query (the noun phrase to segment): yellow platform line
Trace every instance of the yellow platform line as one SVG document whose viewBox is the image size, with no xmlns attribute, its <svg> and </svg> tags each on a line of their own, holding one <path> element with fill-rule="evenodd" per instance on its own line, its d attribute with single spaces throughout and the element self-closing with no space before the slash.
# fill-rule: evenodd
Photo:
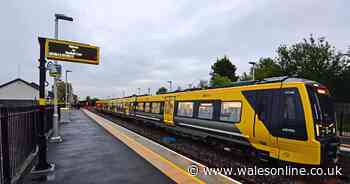
<svg viewBox="0 0 350 184">
<path fill-rule="evenodd" d="M 177 165 L 158 154 L 154 152 L 148 148 L 129 137 L 124 133 L 116 128 L 107 120 L 93 113 L 86 110 L 83 110 L 88 116 L 95 120 L 95 122 L 107 130 L 113 136 L 120 140 L 150 163 L 166 175 L 177 183 L 205 183 L 197 177 L 191 175 L 186 171 L 182 169 Z"/>
</svg>

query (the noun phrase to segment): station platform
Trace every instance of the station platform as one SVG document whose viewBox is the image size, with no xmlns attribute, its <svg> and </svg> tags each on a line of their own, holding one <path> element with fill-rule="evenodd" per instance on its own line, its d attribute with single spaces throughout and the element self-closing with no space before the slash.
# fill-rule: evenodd
<svg viewBox="0 0 350 184">
<path fill-rule="evenodd" d="M 90 184 L 97 183 L 101 184 L 122 183 L 175 183 L 172 180 L 132 150 L 125 144 L 108 133 L 104 129 L 89 118 L 82 112 L 82 111 L 76 110 L 72 112 L 72 122 L 61 124 L 61 135 L 64 141 L 61 143 L 49 143 L 48 148 L 48 161 L 53 162 L 56 166 L 55 171 L 45 176 L 30 175 L 26 177 L 24 183 L 37 184 L 41 183 L 56 184 Z"/>
<path fill-rule="evenodd" d="M 48 148 L 48 161 L 55 163 L 56 167 L 55 171 L 44 175 L 29 175 L 25 178 L 24 183 L 35 184 L 57 184 L 61 183 L 70 184 L 105 183 L 211 183 L 240 183 L 232 179 L 222 175 L 205 176 L 200 174 L 195 176 L 188 173 L 187 169 L 190 165 L 195 164 L 200 168 L 204 166 L 195 162 L 135 133 L 124 128 L 87 110 L 74 110 L 71 114 L 71 122 L 61 124 L 61 135 L 64 141 L 61 143 L 49 143 Z"/>
</svg>

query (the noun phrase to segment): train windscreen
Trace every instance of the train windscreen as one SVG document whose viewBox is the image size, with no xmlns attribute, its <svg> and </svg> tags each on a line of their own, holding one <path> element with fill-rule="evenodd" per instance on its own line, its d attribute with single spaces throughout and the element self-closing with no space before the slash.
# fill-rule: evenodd
<svg viewBox="0 0 350 184">
<path fill-rule="evenodd" d="M 335 113 L 334 112 L 333 101 L 330 95 L 328 90 L 324 86 L 316 84 L 307 87 L 312 109 L 314 122 L 315 124 L 316 135 L 319 137 L 322 137 L 331 135 L 335 135 L 336 127 Z"/>
</svg>

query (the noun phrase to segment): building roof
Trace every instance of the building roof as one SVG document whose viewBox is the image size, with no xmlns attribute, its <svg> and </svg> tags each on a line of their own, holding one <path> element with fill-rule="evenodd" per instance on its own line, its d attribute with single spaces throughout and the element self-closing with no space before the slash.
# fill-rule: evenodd
<svg viewBox="0 0 350 184">
<path fill-rule="evenodd" d="M 17 78 L 13 80 L 0 85 L 0 89 L 13 83 L 18 82 L 22 82 L 27 85 L 37 90 L 39 90 L 39 85 L 34 82 L 31 82 L 31 83 L 20 78 Z M 53 93 L 50 91 L 48 91 L 48 95 L 49 97 L 53 97 Z"/>
</svg>

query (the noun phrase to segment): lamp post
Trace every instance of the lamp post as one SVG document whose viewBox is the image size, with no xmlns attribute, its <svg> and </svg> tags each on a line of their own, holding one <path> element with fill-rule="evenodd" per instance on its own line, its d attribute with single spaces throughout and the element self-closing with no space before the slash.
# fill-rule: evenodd
<svg viewBox="0 0 350 184">
<path fill-rule="evenodd" d="M 252 75 L 253 78 L 253 82 L 255 79 L 255 68 L 256 62 L 250 62 L 248 63 L 252 65 L 252 73 L 253 77 Z"/>
<path fill-rule="evenodd" d="M 54 90 L 54 105 L 53 124 L 53 135 L 50 139 L 51 142 L 62 142 L 62 139 L 60 135 L 59 136 L 58 123 L 58 113 L 57 94 L 57 85 L 58 77 L 54 77 Z M 73 21 L 73 17 L 69 17 L 63 14 L 55 14 L 55 31 L 54 33 L 55 39 L 58 39 L 58 21 L 61 20 L 69 21 Z M 57 61 L 55 61 L 55 64 L 57 64 Z"/>
<path fill-rule="evenodd" d="M 169 84 L 170 88 L 169 87 L 169 92 L 173 91 L 172 90 L 172 81 L 170 80 L 166 82 L 170 83 Z"/>
<path fill-rule="evenodd" d="M 68 104 L 69 104 L 68 101 L 68 73 L 73 71 L 69 70 L 66 70 L 65 73 L 65 84 L 66 82 L 65 89 L 65 103 L 66 101 L 65 105 L 67 109 L 69 107 Z"/>
</svg>

